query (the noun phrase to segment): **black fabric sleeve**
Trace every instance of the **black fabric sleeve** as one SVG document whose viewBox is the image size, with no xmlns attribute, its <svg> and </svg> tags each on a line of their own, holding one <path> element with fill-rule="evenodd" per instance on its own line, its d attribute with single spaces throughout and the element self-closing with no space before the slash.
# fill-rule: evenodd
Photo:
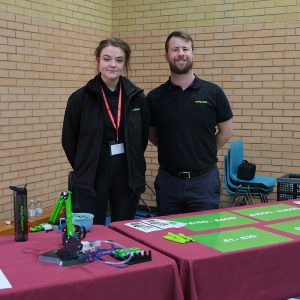
<svg viewBox="0 0 300 300">
<path fill-rule="evenodd" d="M 149 92 L 146 97 L 146 100 L 149 108 L 150 116 L 150 121 L 151 119 L 150 126 L 156 127 L 154 126 L 156 126 L 153 111 L 154 110 L 153 103 L 151 95 L 151 92 Z"/>
<path fill-rule="evenodd" d="M 64 150 L 68 160 L 74 170 L 75 166 L 75 161 L 77 145 L 80 127 L 80 100 L 75 92 L 69 97 L 65 112 L 62 131 L 62 146 Z"/>
<path fill-rule="evenodd" d="M 227 121 L 233 117 L 233 114 L 228 99 L 225 94 L 223 90 L 219 87 L 218 86 L 217 95 L 217 123 L 221 123 Z"/>
<path fill-rule="evenodd" d="M 147 147 L 148 144 L 149 130 L 150 125 L 151 121 L 150 113 L 148 104 L 146 100 L 146 98 L 144 94 L 142 94 L 141 101 L 141 108 L 142 126 L 142 140 L 143 150 L 145 151 Z"/>
</svg>

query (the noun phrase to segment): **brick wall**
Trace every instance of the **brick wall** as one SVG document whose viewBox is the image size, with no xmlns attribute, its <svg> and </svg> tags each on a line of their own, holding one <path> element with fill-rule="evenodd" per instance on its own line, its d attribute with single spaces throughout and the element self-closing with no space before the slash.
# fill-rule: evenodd
<svg viewBox="0 0 300 300">
<path fill-rule="evenodd" d="M 6 1 L 0 0 L 0 130 L 1 149 L 0 154 L 0 219 L 11 216 L 13 212 L 12 192 L 7 187 L 27 183 L 28 199 L 36 197 L 42 199 L 44 208 L 53 206 L 60 192 L 67 189 L 67 176 L 70 166 L 66 159 L 61 146 L 61 129 L 64 111 L 68 97 L 73 91 L 81 86 L 96 73 L 96 65 L 94 55 L 94 51 L 100 40 L 111 35 L 111 1 L 91 1 Z"/>
<path fill-rule="evenodd" d="M 242 137 L 245 145 L 245 154 L 248 160 L 255 162 L 259 173 L 276 177 L 286 173 L 300 173 L 300 50 L 300 4 L 297 0 L 283 1 L 237 1 L 211 0 L 169 1 L 165 0 L 91 1 L 42 1 L 0 0 L 0 142 L 0 219 L 13 215 L 10 185 L 28 183 L 28 198 L 37 197 L 42 199 L 44 207 L 52 206 L 55 202 L 59 192 L 66 189 L 69 166 L 60 144 L 62 120 L 67 99 L 71 92 L 84 84 L 96 71 L 93 53 L 99 40 L 112 34 L 128 41 L 133 51 L 130 78 L 147 92 L 167 79 L 169 72 L 164 57 L 163 45 L 167 34 L 174 29 L 179 28 L 191 33 L 195 41 L 195 73 L 204 79 L 216 82 L 223 87 L 231 103 L 234 113 L 235 139 Z M 152 189 L 157 170 L 157 155 L 155 147 L 149 144 L 146 155 L 148 165 L 147 182 Z M 148 188 L 143 197 L 149 205 L 155 205 L 154 197 Z M 227 146 L 219 152 L 221 176 L 223 171 L 222 162 Z M 225 190 L 223 200 L 228 201 Z M 275 192 L 271 198 L 275 200 Z"/>
<path fill-rule="evenodd" d="M 132 79 L 145 89 L 146 93 L 167 79 L 169 72 L 164 57 L 164 42 L 168 33 L 177 28 L 186 30 L 193 36 L 195 43 L 194 72 L 204 79 L 215 82 L 223 87 L 231 103 L 234 114 L 234 125 L 235 131 L 233 139 L 243 138 L 246 158 L 257 164 L 257 172 L 262 175 L 278 177 L 286 173 L 300 173 L 300 50 L 300 8 L 299 1 L 229 1 L 212 0 L 184 1 L 136 0 L 134 1 L 114 1 L 113 10 L 113 32 L 128 41 L 134 50 Z M 147 181 L 152 189 L 157 170 L 157 154 L 155 146 L 149 145 L 147 151 Z M 229 145 L 228 143 L 219 153 L 219 164 L 221 177 L 223 173 L 223 157 Z M 143 196 L 151 205 L 155 205 L 153 193 L 148 189 Z M 229 199 L 223 188 L 222 204 L 226 206 Z M 276 200 L 276 189 L 270 198 Z"/>
</svg>

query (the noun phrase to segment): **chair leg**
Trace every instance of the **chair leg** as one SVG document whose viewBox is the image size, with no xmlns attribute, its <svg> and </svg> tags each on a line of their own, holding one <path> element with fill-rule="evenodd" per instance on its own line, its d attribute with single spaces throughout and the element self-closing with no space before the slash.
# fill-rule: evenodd
<svg viewBox="0 0 300 300">
<path fill-rule="evenodd" d="M 239 206 L 249 205 L 248 204 L 248 200 L 246 195 L 244 196 L 243 197 L 243 198 L 240 203 Z"/>
<path fill-rule="evenodd" d="M 231 199 L 232 205 L 230 206 L 234 207 L 235 206 L 238 199 L 236 197 L 232 196 L 231 195 Z"/>
<path fill-rule="evenodd" d="M 248 196 L 249 202 L 249 204 L 252 205 L 253 203 L 252 195 L 251 192 L 249 184 L 248 186 L 247 193 L 249 197 Z"/>
<path fill-rule="evenodd" d="M 268 200 L 266 195 L 260 195 L 261 204 L 262 203 L 268 203 Z"/>
<path fill-rule="evenodd" d="M 263 195 L 264 201 L 264 203 L 268 203 L 267 195 Z"/>
<path fill-rule="evenodd" d="M 239 199 L 240 195 L 240 191 L 239 188 L 231 198 L 232 200 L 232 207 L 237 206 L 247 205 L 247 201 L 246 196 L 243 196 L 243 197 L 240 202 Z"/>
<path fill-rule="evenodd" d="M 263 195 L 259 195 L 261 202 L 261 203 L 265 203 L 264 196 Z"/>
<path fill-rule="evenodd" d="M 239 206 L 246 205 L 248 205 L 248 201 L 247 192 L 243 197 L 239 204 Z M 239 195 L 241 191 L 240 190 L 241 185 L 239 185 L 237 189 L 237 192 L 235 192 L 239 194 L 237 195 Z"/>
<path fill-rule="evenodd" d="M 239 191 L 236 191 L 234 195 L 231 197 L 233 201 L 232 202 L 232 206 L 234 207 L 237 203 L 239 199 Z"/>
</svg>

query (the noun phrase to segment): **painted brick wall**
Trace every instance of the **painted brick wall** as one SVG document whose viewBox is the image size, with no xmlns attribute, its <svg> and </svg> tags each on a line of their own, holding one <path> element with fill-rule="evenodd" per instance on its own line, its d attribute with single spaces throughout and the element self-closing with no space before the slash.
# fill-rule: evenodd
<svg viewBox="0 0 300 300">
<path fill-rule="evenodd" d="M 61 129 L 64 111 L 68 97 L 75 90 L 80 87 L 96 73 L 94 51 L 101 39 L 111 35 L 111 13 L 112 9 L 111 1 L 21 1 L 23 0 L 0 1 L 0 143 L 0 219 L 11 216 L 13 212 L 12 192 L 7 187 L 27 183 L 28 199 L 36 197 L 42 199 L 44 208 L 53 206 L 60 192 L 67 189 L 67 175 L 70 168 L 61 146 Z"/>
<path fill-rule="evenodd" d="M 170 1 L 166 0 L 82 1 L 77 0 L 45 1 L 0 0 L 0 169 L 0 219 L 13 215 L 10 185 L 27 183 L 29 198 L 38 197 L 42 199 L 44 207 L 53 206 L 60 191 L 66 189 L 69 166 L 60 144 L 62 120 L 67 97 L 96 73 L 93 53 L 100 39 L 112 35 L 119 36 L 129 42 L 133 51 L 130 78 L 147 92 L 167 79 L 169 72 L 164 57 L 163 45 L 166 37 L 170 31 L 179 28 L 191 33 L 195 41 L 195 73 L 204 79 L 216 82 L 223 87 L 231 103 L 234 112 L 235 134 L 234 139 L 242 137 L 245 144 L 245 154 L 248 160 L 255 162 L 259 173 L 276 177 L 286 173 L 300 173 L 300 37 L 300 2 L 296 0 L 235 1 L 211 0 Z M 154 146 L 149 144 L 146 155 L 148 165 L 147 182 L 152 189 L 157 170 L 157 154 Z M 149 188 L 143 196 L 149 205 L 155 205 L 153 194 Z M 221 176 L 223 172 L 222 163 L 228 144 L 219 153 Z M 228 198 L 223 190 L 223 198 L 225 206 Z M 271 198 L 277 198 L 274 192 Z"/>
<path fill-rule="evenodd" d="M 223 87 L 233 107 L 235 133 L 233 139 L 243 138 L 246 158 L 257 164 L 257 172 L 262 175 L 278 177 L 286 173 L 300 173 L 300 50 L 300 17 L 300 1 L 229 1 L 218 0 L 206 1 L 184 1 L 136 0 L 134 1 L 114 1 L 113 10 L 113 31 L 129 42 L 134 51 L 132 79 L 142 87 L 146 92 L 164 82 L 168 77 L 168 66 L 164 58 L 164 42 L 168 33 L 177 28 L 187 30 L 195 39 L 195 60 L 194 67 L 195 73 L 204 79 L 215 82 Z M 147 151 L 147 181 L 152 189 L 157 170 L 157 152 L 154 146 L 149 145 Z M 223 157 L 228 147 L 228 143 L 219 153 L 219 164 L 221 176 L 223 173 Z M 143 197 L 154 205 L 153 193 L 148 189 Z M 229 198 L 223 188 L 223 206 L 228 205 Z M 270 199 L 276 199 L 276 189 Z"/>
<path fill-rule="evenodd" d="M 112 0 L 87 0 L 83 1 L 79 0 L 54 0 L 50 1 L 44 0 L 37 0 L 33 1 L 23 0 L 0 0 L 0 12 L 5 13 L 21 16 L 35 18 L 40 20 L 44 20 L 57 22 L 61 25 L 65 24 L 101 30 L 107 32 L 112 32 L 112 22 L 111 18 L 112 14 Z"/>
<path fill-rule="evenodd" d="M 285 173 L 300 173 L 300 150 L 299 129 L 300 113 L 299 96 L 300 92 L 299 87 L 300 56 L 299 49 L 299 23 L 279 23 L 265 23 L 267 24 L 225 26 L 221 29 L 208 27 L 198 29 L 186 29 L 192 33 L 195 40 L 196 53 L 195 60 L 195 73 L 204 79 L 215 82 L 223 87 L 230 100 L 233 109 L 235 134 L 233 139 L 242 138 L 245 144 L 245 152 L 247 159 L 256 163 L 260 174 L 278 177 Z M 142 78 L 147 89 L 155 86 L 160 82 L 165 81 L 167 76 L 166 72 L 162 72 L 158 65 L 165 66 L 161 69 L 167 69 L 167 65 L 163 61 L 163 44 L 159 52 L 162 60 L 154 63 L 154 68 Z M 156 174 L 156 150 L 151 146 L 150 165 L 149 173 L 151 177 Z M 223 161 L 224 150 L 219 153 L 219 160 Z M 292 42 L 298 40 L 298 45 Z M 148 69 L 144 64 L 143 68 Z M 166 36 L 166 32 L 161 32 Z"/>
</svg>

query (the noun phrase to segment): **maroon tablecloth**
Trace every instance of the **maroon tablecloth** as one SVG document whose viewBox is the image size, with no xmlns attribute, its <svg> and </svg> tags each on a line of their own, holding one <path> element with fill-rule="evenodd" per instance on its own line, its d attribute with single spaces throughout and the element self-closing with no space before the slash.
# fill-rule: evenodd
<svg viewBox="0 0 300 300">
<path fill-rule="evenodd" d="M 217 230 L 211 230 L 194 232 L 186 228 L 164 230 L 145 233 L 125 225 L 128 221 L 111 223 L 111 228 L 151 247 L 176 260 L 178 265 L 182 284 L 186 300 L 215 300 L 219 299 L 226 300 L 283 300 L 293 296 L 300 295 L 300 236 L 277 231 L 269 228 L 268 230 L 288 237 L 292 237 L 292 241 L 279 244 L 223 253 L 217 250 L 196 242 L 184 244 L 180 244 L 166 240 L 162 238 L 169 231 L 176 233 L 180 232 L 189 235 L 212 232 Z M 205 214 L 254 207 L 249 205 L 248 207 L 239 207 L 172 216 L 161 217 L 161 219 L 168 219 L 172 217 L 185 217 L 191 215 Z M 254 226 L 258 228 L 267 229 L 263 226 L 274 222 L 259 221 L 255 224 L 226 228 L 225 230 Z M 292 201 L 285 201 L 280 203 L 295 205 Z M 299 216 L 299 227 L 300 225 L 300 214 Z"/>
<path fill-rule="evenodd" d="M 0 268 L 14 287 L 10 289 L 0 289 L 0 300 L 58 300 L 62 299 L 83 300 L 94 300 L 98 299 L 105 300 L 135 300 L 139 299 L 146 300 L 165 300 L 170 299 L 182 300 L 183 296 L 177 267 L 175 261 L 154 250 L 152 252 L 152 261 L 131 265 L 122 269 L 109 266 L 97 261 L 68 267 L 63 267 L 52 263 L 39 261 L 39 255 L 47 251 L 62 248 L 60 233 L 54 231 L 48 232 L 31 233 L 27 242 L 15 242 L 13 236 L 6 236 L 0 237 Z M 100 240 L 111 240 L 127 247 L 138 247 L 147 251 L 149 247 L 143 245 L 104 226 L 93 226 L 91 231 L 87 235 L 85 240 L 91 241 Z"/>
</svg>

